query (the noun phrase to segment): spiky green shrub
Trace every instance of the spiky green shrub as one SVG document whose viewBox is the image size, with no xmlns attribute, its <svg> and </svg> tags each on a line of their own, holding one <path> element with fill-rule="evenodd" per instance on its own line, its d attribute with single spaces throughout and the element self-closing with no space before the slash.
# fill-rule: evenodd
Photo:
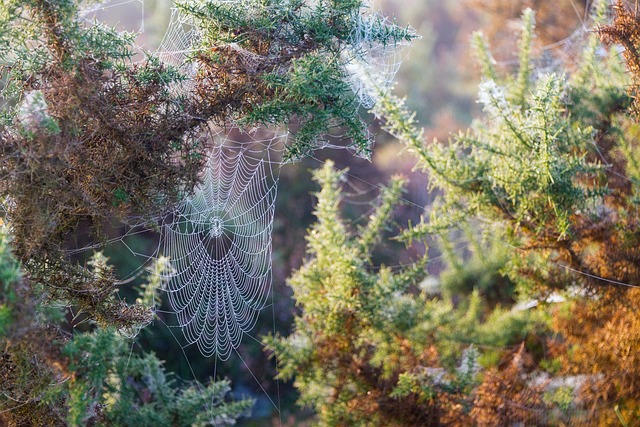
<svg viewBox="0 0 640 427">
<path fill-rule="evenodd" d="M 289 279 L 300 314 L 295 318 L 295 329 L 289 337 L 270 337 L 265 342 L 278 358 L 281 378 L 293 380 L 301 395 L 299 404 L 315 408 L 320 425 L 471 425 L 470 409 L 473 405 L 473 391 L 478 382 L 479 361 L 492 350 L 494 359 L 503 356 L 530 334 L 541 335 L 548 329 L 548 316 L 536 311 L 491 310 L 476 291 L 456 306 L 449 300 L 434 297 L 411 289 L 425 273 L 422 261 L 397 271 L 371 264 L 371 252 L 376 244 L 382 243 L 381 236 L 389 222 L 403 182 L 397 178 L 382 190 L 378 204 L 367 225 L 353 232 L 340 214 L 342 172 L 333 170 L 331 161 L 313 175 L 321 187 L 315 212 L 317 219 L 308 234 L 308 261 Z"/>
<path fill-rule="evenodd" d="M 0 229 L 0 275 L 3 291 L 0 297 L 0 340 L 3 362 L 0 366 L 0 421 L 12 425 L 84 426 L 89 424 L 103 426 L 214 426 L 235 424 L 237 418 L 250 412 L 253 403 L 250 399 L 230 400 L 230 386 L 228 381 L 212 382 L 208 385 L 196 383 L 180 383 L 165 370 L 162 361 L 152 354 L 134 351 L 135 341 L 127 338 L 112 326 L 70 336 L 56 325 L 61 323 L 65 307 L 61 301 L 45 300 L 42 293 L 39 300 L 19 271 L 19 265 L 11 253 L 7 228 Z M 153 304 L 161 276 L 156 272 L 142 288 L 140 302 Z M 107 268 L 106 258 L 98 253 L 91 263 L 96 273 Z M 162 269 L 161 261 L 155 269 Z"/>
<path fill-rule="evenodd" d="M 603 230 L 593 225 L 607 223 L 612 201 L 633 189 L 619 179 L 620 157 L 628 144 L 618 137 L 630 125 L 623 113 L 631 101 L 625 92 L 626 77 L 615 53 L 599 56 L 596 36 L 592 34 L 575 72 L 532 73 L 531 42 L 533 27 L 533 13 L 525 12 L 520 61 L 516 75 L 509 73 L 503 76 L 494 68 L 490 54 L 480 34 L 476 35 L 474 41 L 483 72 L 479 101 L 484 107 L 484 112 L 468 131 L 455 136 L 447 143 L 424 144 L 409 114 L 403 110 L 402 102 L 389 97 L 378 105 L 379 113 L 387 118 L 389 130 L 408 143 L 423 167 L 432 177 L 431 186 L 443 190 L 442 201 L 428 220 L 404 234 L 406 239 L 418 237 L 423 233 L 437 232 L 473 217 L 504 226 L 505 240 L 514 246 L 517 254 L 538 258 L 558 257 L 555 263 L 547 263 L 545 270 L 561 263 L 582 271 L 591 271 L 586 254 L 575 248 L 574 243 L 586 247 Z M 561 266 L 557 273 L 563 277 Z M 627 217 L 628 206 L 623 208 Z"/>
</svg>

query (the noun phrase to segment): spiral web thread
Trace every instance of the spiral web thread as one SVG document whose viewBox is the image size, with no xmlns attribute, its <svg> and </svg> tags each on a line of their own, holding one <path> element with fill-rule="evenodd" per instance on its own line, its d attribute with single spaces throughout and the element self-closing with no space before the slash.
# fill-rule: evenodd
<svg viewBox="0 0 640 427">
<path fill-rule="evenodd" d="M 156 54 L 163 63 L 178 68 L 187 79 L 177 84 L 174 90 L 178 91 L 185 92 L 192 88 L 192 82 L 191 77 L 195 76 L 196 72 L 195 64 L 188 62 L 189 54 L 193 51 L 193 47 L 201 37 L 195 25 L 192 17 L 180 12 L 177 8 L 173 7 L 170 12 L 170 17 L 168 26 L 159 48 Z"/>
<path fill-rule="evenodd" d="M 270 158 L 271 144 L 264 144 L 230 143 L 221 134 L 216 137 L 202 185 L 175 211 L 173 221 L 163 227 L 163 252 L 171 258 L 174 271 L 168 279 L 167 291 L 169 300 L 188 343 L 197 345 L 203 356 L 215 355 L 225 360 L 240 343 L 243 335 L 253 328 L 270 292 L 271 284 L 271 236 L 277 180 L 272 167 L 274 161 Z M 171 12 L 169 26 L 156 55 L 165 63 L 179 68 L 186 77 L 194 76 L 197 70 L 187 59 L 201 37 L 192 19 L 175 8 Z M 390 46 L 375 46 L 366 39 L 372 29 L 360 26 L 353 36 L 356 48 L 345 62 L 357 62 L 369 70 L 376 66 L 386 81 L 391 81 L 399 65 L 395 50 Z M 349 80 L 362 104 L 368 107 L 374 103 L 371 94 L 357 87 L 358 75 Z M 188 91 L 191 83 L 188 79 L 176 86 L 177 91 Z M 262 59 L 247 51 L 246 60 L 250 63 Z M 318 141 L 318 148 L 330 145 L 327 141 Z M 239 0 L 239 7 L 250 3 Z M 242 50 L 239 46 L 231 45 L 235 50 Z"/>
<path fill-rule="evenodd" d="M 278 178 L 274 168 L 279 172 L 281 153 L 278 149 L 286 135 L 277 135 L 263 139 L 256 134 L 233 139 L 222 131 L 213 132 L 212 146 L 200 186 L 178 206 L 162 229 L 161 251 L 171 259 L 171 271 L 166 281 L 166 290 L 171 308 L 176 314 L 178 323 L 188 344 L 195 344 L 204 356 L 216 356 L 225 361 L 240 344 L 243 336 L 253 328 L 270 295 L 272 278 L 271 241 Z M 190 79 L 197 71 L 188 58 L 200 36 L 191 18 L 172 7 L 169 25 L 156 55 L 166 64 L 177 67 L 187 79 L 175 85 L 174 90 L 179 93 L 189 92 L 192 83 Z"/>
</svg>

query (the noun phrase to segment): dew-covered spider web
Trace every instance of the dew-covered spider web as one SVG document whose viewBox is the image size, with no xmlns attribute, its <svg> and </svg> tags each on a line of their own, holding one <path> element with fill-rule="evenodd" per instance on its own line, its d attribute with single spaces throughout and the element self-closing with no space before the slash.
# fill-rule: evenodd
<svg viewBox="0 0 640 427">
<path fill-rule="evenodd" d="M 166 291 L 170 306 L 177 316 L 178 323 L 188 344 L 195 344 L 204 356 L 215 356 L 225 361 L 240 344 L 244 335 L 252 330 L 270 295 L 272 278 L 271 241 L 278 179 L 286 133 L 240 133 L 236 128 L 235 132 L 218 130 L 211 133 L 211 148 L 200 185 L 176 209 L 162 227 L 161 252 L 170 258 L 172 267 Z M 168 28 L 156 54 L 164 63 L 178 68 L 186 76 L 194 76 L 197 70 L 188 59 L 201 36 L 190 17 L 172 7 Z M 179 92 L 188 92 L 192 87 L 188 78 L 173 88 Z"/>
<path fill-rule="evenodd" d="M 354 30 L 350 36 L 350 49 L 343 50 L 342 59 L 348 72 L 348 81 L 354 93 L 359 99 L 362 106 L 370 109 L 376 102 L 379 90 L 387 90 L 393 82 L 402 62 L 406 57 L 410 41 L 406 40 L 399 40 L 393 43 L 385 44 L 373 41 L 371 35 L 384 25 L 389 23 L 386 18 L 376 12 L 381 8 L 371 1 L 366 3 L 368 14 L 355 17 L 355 23 Z"/>
<path fill-rule="evenodd" d="M 240 342 L 244 334 L 253 328 L 260 312 L 267 303 L 271 287 L 271 239 L 278 179 L 280 150 L 286 134 L 263 139 L 249 138 L 232 139 L 228 134 L 221 132 L 212 136 L 211 149 L 201 183 L 176 209 L 162 227 L 162 253 L 171 258 L 172 270 L 167 282 L 168 299 L 188 343 L 197 345 L 204 356 L 216 355 L 225 361 Z"/>
</svg>

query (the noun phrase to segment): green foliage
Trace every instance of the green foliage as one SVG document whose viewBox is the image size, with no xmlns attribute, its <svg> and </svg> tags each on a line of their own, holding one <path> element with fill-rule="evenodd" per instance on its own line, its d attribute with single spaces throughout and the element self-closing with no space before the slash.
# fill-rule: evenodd
<svg viewBox="0 0 640 427">
<path fill-rule="evenodd" d="M 13 313 L 12 306 L 15 302 L 17 296 L 14 290 L 15 284 L 21 280 L 19 265 L 11 254 L 9 247 L 10 238 L 6 230 L 6 226 L 2 225 L 0 228 L 0 282 L 2 297 L 0 300 L 0 339 L 6 335 L 10 328 L 12 323 L 13 317 L 17 313 Z"/>
<path fill-rule="evenodd" d="M 484 107 L 486 121 L 476 123 L 470 133 L 459 135 L 446 146 L 432 149 L 430 163 L 438 165 L 434 186 L 446 188 L 450 204 L 464 194 L 469 209 L 479 214 L 493 215 L 496 209 L 515 226 L 535 234 L 550 233 L 543 238 L 559 240 L 566 239 L 571 232 L 571 216 L 576 209 L 592 209 L 606 192 L 601 183 L 602 168 L 598 163 L 586 161 L 586 155 L 592 144 L 592 128 L 585 126 L 579 118 L 568 113 L 562 101 L 565 91 L 570 90 L 562 77 L 552 75 L 541 76 L 534 84 L 519 77 L 515 86 L 502 85 L 492 80 L 486 80 L 481 84 L 479 99 Z M 526 63 L 519 68 L 528 68 L 530 64 Z M 527 97 L 520 96 L 526 90 Z"/>
<path fill-rule="evenodd" d="M 69 369 L 73 376 L 69 386 L 69 425 L 85 425 L 89 419 L 97 419 L 98 425 L 141 426 L 209 426 L 234 424 L 237 417 L 247 414 L 254 403 L 250 400 L 227 402 L 225 398 L 230 390 L 228 381 L 213 382 L 206 387 L 199 384 L 193 384 L 186 387 L 176 387 L 176 382 L 166 373 L 161 361 L 151 354 L 140 355 L 133 353 L 129 343 L 112 329 L 105 329 L 90 333 L 77 335 L 64 346 L 64 353 L 69 359 Z M 100 408 L 96 415 L 96 408 Z"/>
<path fill-rule="evenodd" d="M 520 39 L 520 63 L 515 74 L 502 75 L 496 70 L 487 45 L 480 33 L 474 37 L 474 47 L 483 72 L 483 81 L 480 86 L 479 101 L 483 106 L 483 115 L 477 119 L 469 130 L 453 137 L 447 144 L 436 143 L 425 145 L 411 115 L 399 100 L 388 94 L 381 94 L 382 101 L 375 108 L 376 113 L 385 118 L 389 131 L 405 142 L 419 160 L 421 167 L 431 175 L 430 186 L 443 192 L 441 203 L 433 208 L 429 218 L 404 233 L 403 238 L 408 241 L 430 233 L 440 234 L 465 223 L 473 216 L 505 231 L 494 240 L 505 241 L 522 256 L 510 256 L 503 270 L 513 273 L 512 280 L 531 284 L 519 269 L 536 264 L 540 269 L 534 275 L 556 286 L 563 279 L 551 280 L 547 265 L 552 258 L 569 257 L 568 264 L 576 263 L 582 255 L 573 252 L 570 241 L 587 241 L 593 237 L 585 226 L 607 211 L 608 198 L 620 190 L 612 168 L 618 167 L 614 140 L 628 123 L 618 113 L 630 104 L 625 92 L 626 76 L 614 52 L 601 56 L 596 36 L 592 35 L 574 72 L 566 75 L 550 72 L 532 74 L 533 14 L 528 10 L 524 15 L 523 33 Z M 595 19 L 601 19 L 603 7 L 598 6 Z M 554 272 L 559 278 L 565 274 Z"/>
<path fill-rule="evenodd" d="M 289 148 L 288 157 L 298 158 L 307 154 L 317 146 L 317 139 L 337 127 L 344 127 L 345 137 L 359 152 L 369 155 L 370 143 L 365 124 L 357 116 L 358 102 L 348 83 L 351 73 L 346 70 L 350 54 L 360 55 L 367 49 L 375 45 L 390 46 L 416 38 L 415 34 L 408 28 L 401 28 L 368 11 L 362 0 L 348 0 L 307 2 L 303 0 L 251 0 L 241 3 L 241 8 L 232 3 L 215 1 L 203 3 L 184 2 L 178 4 L 182 9 L 196 18 L 197 25 L 205 34 L 202 44 L 203 52 L 195 53 L 194 58 L 211 64 L 211 71 L 218 77 L 222 76 L 235 81 L 237 91 L 248 91 L 247 98 L 238 111 L 241 122 L 246 125 L 257 123 L 277 125 L 288 124 L 294 119 L 300 124 L 295 133 L 297 141 Z M 255 93 L 261 93 L 263 98 L 254 98 Z"/>
<path fill-rule="evenodd" d="M 148 269 L 149 276 L 147 282 L 142 284 L 139 293 L 139 297 L 136 302 L 148 308 L 153 309 L 161 304 L 160 291 L 164 289 L 164 285 L 163 278 L 168 277 L 172 272 L 172 267 L 169 258 L 162 256 L 157 259 Z"/>
<path fill-rule="evenodd" d="M 478 359 L 485 353 L 496 351 L 502 356 L 530 334 L 542 335 L 548 331 L 549 319 L 537 310 L 519 311 L 500 309 L 491 311 L 478 292 L 472 292 L 456 306 L 450 301 L 410 292 L 409 287 L 424 274 L 422 261 L 397 271 L 371 265 L 371 251 L 388 223 L 400 193 L 401 181 L 395 180 L 382 191 L 378 204 L 367 225 L 352 233 L 340 215 L 342 173 L 333 170 L 330 161 L 325 166 L 314 173 L 314 178 L 321 186 L 315 212 L 317 219 L 308 234 L 308 260 L 289 280 L 296 302 L 301 310 L 295 321 L 294 332 L 287 338 L 275 336 L 264 341 L 277 355 L 281 378 L 293 380 L 301 395 L 299 403 L 316 409 L 320 425 L 435 425 L 459 417 L 463 424 L 472 403 L 471 391 L 478 383 Z"/>
<path fill-rule="evenodd" d="M 440 240 L 440 246 L 446 259 L 447 267 L 440 275 L 440 285 L 442 293 L 449 298 L 460 295 L 468 296 L 476 289 L 484 299 L 492 304 L 511 305 L 515 300 L 515 284 L 504 272 L 510 257 L 509 248 L 501 242 L 502 237 L 499 230 L 489 230 L 482 236 L 475 236 L 472 228 L 468 225 L 464 230 L 465 239 L 452 240 L 449 236 L 443 236 Z M 461 256 L 458 249 L 462 246 L 467 247 L 471 254 L 466 257 Z"/>
<path fill-rule="evenodd" d="M 574 391 L 572 387 L 565 386 L 561 386 L 552 391 L 545 393 L 545 400 L 549 403 L 557 405 L 561 410 L 567 410 L 571 408 L 574 402 Z"/>
</svg>

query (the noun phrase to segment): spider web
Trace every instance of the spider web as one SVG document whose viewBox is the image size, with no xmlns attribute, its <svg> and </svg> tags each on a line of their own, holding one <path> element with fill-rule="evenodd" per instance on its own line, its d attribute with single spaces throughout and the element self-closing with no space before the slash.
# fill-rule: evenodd
<svg viewBox="0 0 640 427">
<path fill-rule="evenodd" d="M 400 40 L 393 43 L 384 44 L 379 42 L 374 42 L 372 36 L 383 24 L 389 24 L 388 20 L 375 10 L 381 9 L 371 1 L 365 1 L 364 6 L 366 13 L 355 18 L 355 28 L 350 36 L 351 48 L 343 50 L 342 59 L 348 74 L 348 82 L 363 107 L 370 108 L 377 102 L 379 90 L 387 90 L 391 86 L 412 42 L 405 40 Z M 414 37 L 418 36 L 412 31 L 408 31 Z"/>
<path fill-rule="evenodd" d="M 178 323 L 188 344 L 195 344 L 205 357 L 214 356 L 226 361 L 240 344 L 244 335 L 252 330 L 271 293 L 272 276 L 271 243 L 279 167 L 286 133 L 261 139 L 259 133 L 236 135 L 243 138 L 232 138 L 230 133 L 219 130 L 212 133 L 212 146 L 200 185 L 176 209 L 162 228 L 161 250 L 171 260 L 172 270 L 167 280 L 166 290 L 170 306 L 177 316 Z M 201 36 L 191 17 L 182 13 L 176 8 L 172 8 L 168 27 L 156 55 L 166 64 L 177 67 L 187 78 L 172 88 L 178 93 L 185 93 L 192 89 L 190 78 L 198 71 L 188 58 Z"/>
<path fill-rule="evenodd" d="M 178 322 L 188 343 L 196 345 L 204 356 L 216 355 L 225 361 L 240 343 L 243 335 L 253 328 L 260 312 L 266 305 L 271 289 L 271 242 L 278 177 L 280 146 L 286 135 L 278 135 L 265 139 L 233 139 L 222 131 L 213 136 L 212 146 L 201 184 L 175 210 L 162 228 L 162 252 L 171 258 L 172 270 L 167 279 L 167 292 L 170 305 L 177 315 Z"/>
</svg>

